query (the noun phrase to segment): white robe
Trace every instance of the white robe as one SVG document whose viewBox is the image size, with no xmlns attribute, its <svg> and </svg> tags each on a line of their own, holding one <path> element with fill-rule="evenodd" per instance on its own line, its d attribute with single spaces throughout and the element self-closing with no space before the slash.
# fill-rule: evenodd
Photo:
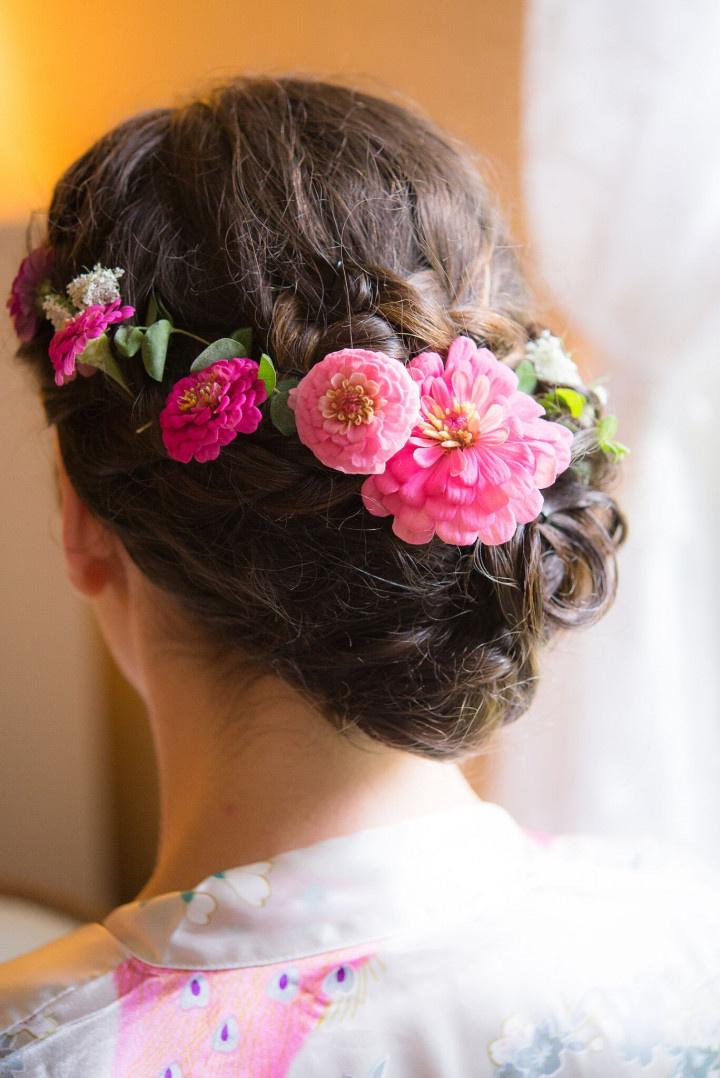
<svg viewBox="0 0 720 1078">
<path fill-rule="evenodd" d="M 543 1075 L 668 1077 L 710 1076 L 720 1065 L 720 879 L 712 870 L 661 846 L 592 838 L 529 835 L 495 803 L 478 802 L 341 836 L 210 876 L 191 889 L 121 906 L 101 924 L 85 926 L 59 941 L 0 967 L 0 1076 L 43 1078 L 231 1078 L 483 1078 L 539 1078 Z"/>
</svg>

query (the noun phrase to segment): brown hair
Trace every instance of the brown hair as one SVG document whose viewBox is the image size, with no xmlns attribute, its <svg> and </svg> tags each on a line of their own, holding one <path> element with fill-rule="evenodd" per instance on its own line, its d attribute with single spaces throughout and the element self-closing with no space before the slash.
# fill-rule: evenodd
<svg viewBox="0 0 720 1078">
<path fill-rule="evenodd" d="M 237 438 L 213 463 L 182 465 L 166 457 L 156 422 L 138 434 L 160 411 L 170 384 L 186 373 L 193 344 L 174 336 L 164 382 L 156 386 L 131 362 L 133 401 L 107 377 L 80 378 L 59 389 L 53 382 L 46 329 L 19 353 L 37 372 L 49 421 L 57 426 L 65 468 L 82 499 L 121 539 L 141 570 L 185 607 L 224 661 L 240 670 L 248 660 L 302 690 L 338 729 L 356 728 L 386 744 L 429 757 L 463 758 L 476 752 L 489 731 L 523 713 L 534 694 L 539 649 L 557 629 L 589 624 L 607 609 L 616 590 L 615 552 L 624 535 L 623 517 L 605 490 L 614 468 L 599 449 L 592 430 L 576 434 L 573 466 L 545 494 L 544 512 L 501 546 L 408 545 L 362 506 L 359 489 L 364 477 L 327 469 L 295 438 L 285 438 L 267 421 L 249 438 Z M 61 290 L 73 276 L 96 264 L 124 267 L 123 298 L 142 313 L 155 289 L 178 323 L 213 339 L 240 325 L 253 327 L 255 359 L 266 349 L 280 371 L 304 371 L 330 351 L 349 345 L 377 348 L 404 362 L 425 348 L 443 350 L 461 332 L 513 363 L 538 328 L 516 258 L 490 196 L 469 156 L 423 119 L 392 103 L 340 86 L 309 80 L 240 78 L 183 107 L 141 113 L 106 134 L 69 168 L 56 187 L 49 214 L 48 242 L 55 252 L 54 285 Z"/>
</svg>

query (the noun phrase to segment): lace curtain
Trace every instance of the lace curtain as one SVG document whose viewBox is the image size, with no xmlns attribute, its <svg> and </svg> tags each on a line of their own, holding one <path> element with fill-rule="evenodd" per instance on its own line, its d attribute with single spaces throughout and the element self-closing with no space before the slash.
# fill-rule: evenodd
<svg viewBox="0 0 720 1078">
<path fill-rule="evenodd" d="M 720 70 L 720 6 L 712 0 L 632 0 L 528 0 L 524 86 L 524 191 L 533 258 L 555 301 L 590 342 L 609 381 L 612 408 L 620 417 L 619 438 L 632 446 L 620 495 L 630 521 L 630 536 L 620 560 L 620 590 L 615 608 L 598 626 L 560 641 L 548 656 L 543 684 L 533 713 L 506 732 L 495 762 L 492 795 L 527 823 L 541 828 L 648 834 L 720 857 L 720 589 L 719 585 L 720 463 L 718 459 L 720 415 Z"/>
</svg>

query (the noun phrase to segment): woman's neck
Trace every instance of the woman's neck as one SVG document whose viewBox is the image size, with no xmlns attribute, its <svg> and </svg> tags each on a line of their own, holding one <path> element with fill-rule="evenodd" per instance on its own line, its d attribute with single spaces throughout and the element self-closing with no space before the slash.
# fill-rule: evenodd
<svg viewBox="0 0 720 1078">
<path fill-rule="evenodd" d="M 457 764 L 430 760 L 388 748 L 354 731 L 352 742 L 335 730 L 291 686 L 269 675 L 253 683 L 235 706 L 210 675 L 200 672 L 187 656 L 163 654 L 153 648 L 153 663 L 144 671 L 144 691 L 154 735 L 160 773 L 161 823 L 157 864 L 139 899 L 170 891 L 189 889 L 216 871 L 261 860 L 332 837 L 479 800 Z"/>
</svg>

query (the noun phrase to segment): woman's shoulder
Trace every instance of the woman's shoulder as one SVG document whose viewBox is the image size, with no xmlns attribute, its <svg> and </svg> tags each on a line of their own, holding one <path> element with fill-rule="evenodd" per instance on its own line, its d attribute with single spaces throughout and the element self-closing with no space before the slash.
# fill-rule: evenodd
<svg viewBox="0 0 720 1078">
<path fill-rule="evenodd" d="M 526 970 L 534 962 L 551 962 L 557 975 L 565 971 L 572 982 L 593 976 L 608 983 L 650 980 L 657 975 L 685 971 L 689 980 L 716 977 L 715 991 L 720 993 L 720 871 L 717 866 L 684 849 L 650 838 L 627 838 L 591 834 L 553 835 L 526 832 L 529 842 L 511 893 L 503 894 L 490 921 L 497 928 L 496 944 L 515 950 L 522 946 L 526 955 Z M 478 924 L 478 947 L 492 947 L 493 941 L 485 938 L 482 924 Z"/>
<path fill-rule="evenodd" d="M 0 1055 L 14 1045 L 46 1035 L 53 1027 L 58 1011 L 75 1005 L 78 993 L 87 995 L 89 988 L 95 993 L 102 983 L 127 953 L 116 939 L 100 924 L 91 923 L 82 926 L 51 942 L 0 965 Z M 54 1017 L 48 1017 L 51 1010 Z"/>
<path fill-rule="evenodd" d="M 602 933 L 604 946 L 611 947 L 613 939 L 620 939 L 632 952 L 629 925 L 633 925 L 637 942 L 649 933 L 663 931 L 666 945 L 665 954 L 696 955 L 697 941 L 703 936 L 707 953 L 720 948 L 720 866 L 688 849 L 651 837 L 627 837 L 584 833 L 554 835 L 526 831 L 530 841 L 525 862 L 523 895 L 530 924 L 544 921 L 549 929 L 555 922 L 566 933 L 573 931 L 592 940 Z"/>
<path fill-rule="evenodd" d="M 414 927 L 377 943 L 343 980 L 346 996 L 340 1022 L 327 1021 L 311 1033 L 296 1061 L 293 1078 L 310 1078 L 321 1071 L 367 1076 L 390 1074 L 406 1078 L 422 1073 L 500 1078 L 540 1078 L 541 1074 L 597 1078 L 619 1075 L 653 1078 L 708 1076 L 720 1067 L 720 884 L 716 871 L 693 856 L 652 841 L 584 836 L 528 836 L 512 858 L 515 867 L 479 857 L 469 845 L 462 873 L 447 875 L 447 915 L 439 913 L 433 928 L 419 932 Z M 454 889 L 464 879 L 468 888 L 462 902 L 457 902 Z"/>
<path fill-rule="evenodd" d="M 512 885 L 490 902 L 479 902 L 477 913 L 452 929 L 452 938 L 440 931 L 434 953 L 439 981 L 452 985 L 453 1007 L 447 1010 L 457 1044 L 471 1044 L 495 1065 L 488 1073 L 518 1078 L 532 1074 L 711 1074 L 699 1064 L 720 1068 L 720 874 L 715 867 L 690 853 L 655 840 L 614 838 L 594 835 L 530 835 L 526 855 Z M 544 1058 L 549 1069 L 533 1069 Z M 691 1059 L 699 1069 L 689 1070 Z"/>
</svg>

